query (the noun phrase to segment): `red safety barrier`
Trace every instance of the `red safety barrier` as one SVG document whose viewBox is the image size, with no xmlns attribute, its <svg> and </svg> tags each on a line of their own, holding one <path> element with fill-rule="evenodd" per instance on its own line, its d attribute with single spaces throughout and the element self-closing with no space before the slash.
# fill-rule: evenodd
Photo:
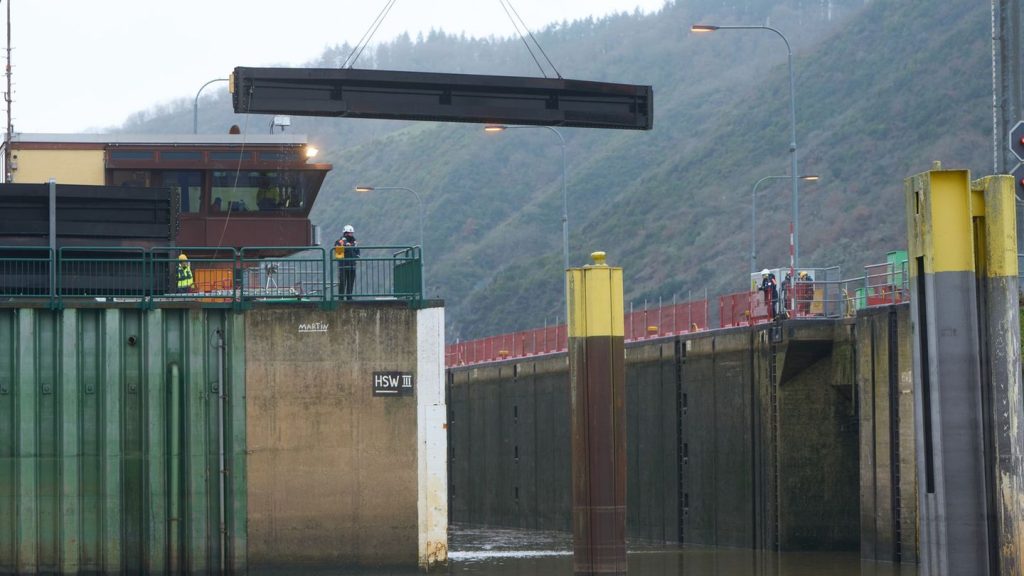
<svg viewBox="0 0 1024 576">
<path fill-rule="evenodd" d="M 626 342 L 642 340 L 692 332 L 708 328 L 708 308 L 706 300 L 699 300 L 626 313 L 624 319 L 624 334 Z"/>
<path fill-rule="evenodd" d="M 565 324 L 555 326 L 499 335 L 457 343 L 446 346 L 446 366 L 454 366 L 471 364 L 561 352 L 567 351 L 567 334 Z"/>
<path fill-rule="evenodd" d="M 771 318 L 769 307 L 762 292 L 751 292 L 745 291 L 726 295 L 719 297 L 720 314 L 719 316 L 721 328 L 730 327 L 747 326 L 770 322 Z"/>
<path fill-rule="evenodd" d="M 448 367 L 474 364 L 563 352 L 567 350 L 568 336 L 565 324 L 555 326 L 499 335 L 447 345 L 445 362 Z M 627 313 L 624 318 L 625 341 L 628 342 L 687 333 L 708 328 L 708 307 L 705 299 Z"/>
</svg>

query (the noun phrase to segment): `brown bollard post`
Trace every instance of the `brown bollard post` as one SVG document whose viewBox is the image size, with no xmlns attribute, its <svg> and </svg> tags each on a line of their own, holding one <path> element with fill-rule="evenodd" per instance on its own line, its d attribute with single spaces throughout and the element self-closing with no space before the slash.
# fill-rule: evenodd
<svg viewBox="0 0 1024 576">
<path fill-rule="evenodd" d="M 623 296 L 621 268 L 606 266 L 604 252 L 594 252 L 592 265 L 567 270 L 567 306 L 572 422 L 572 482 L 574 571 L 576 575 L 626 575 L 626 435 Z"/>
</svg>

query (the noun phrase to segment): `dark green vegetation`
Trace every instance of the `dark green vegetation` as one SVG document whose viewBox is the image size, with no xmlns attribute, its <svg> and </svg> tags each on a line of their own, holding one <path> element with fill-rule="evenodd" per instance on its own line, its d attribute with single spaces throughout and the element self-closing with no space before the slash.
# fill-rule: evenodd
<svg viewBox="0 0 1024 576">
<path fill-rule="evenodd" d="M 821 174 L 821 182 L 801 186 L 801 263 L 816 267 L 842 265 L 844 277 L 860 276 L 862 265 L 884 260 L 885 252 L 905 246 L 902 178 L 929 168 L 933 160 L 988 175 L 992 162 L 989 5 L 973 1 L 907 2 L 893 0 L 771 0 L 738 2 L 698 0 L 667 4 L 657 15 L 628 14 L 556 25 L 536 35 L 564 77 L 649 84 L 655 88 L 655 130 L 641 133 L 566 129 L 572 264 L 583 264 L 592 250 L 607 250 L 610 263 L 626 268 L 626 297 L 636 305 L 709 292 L 712 296 L 744 289 L 749 262 L 750 189 L 759 177 L 788 174 L 789 106 L 784 44 L 765 31 L 726 31 L 698 36 L 689 32 L 690 23 L 757 24 L 769 19 L 795 46 L 800 172 Z M 418 239 L 417 205 L 413 196 L 397 190 L 360 196 L 351 191 L 355 184 L 411 187 L 425 199 L 428 294 L 447 300 L 449 339 L 474 337 L 538 326 L 562 316 L 560 152 L 557 137 L 542 128 L 484 135 L 480 126 L 293 117 L 292 131 L 307 133 L 335 168 L 312 214 L 330 243 L 351 222 L 365 244 L 413 243 Z M 399 38 L 359 61 L 360 67 L 476 73 L 537 75 L 537 69 L 519 39 L 471 39 L 437 33 L 419 39 Z M 766 187 L 759 203 L 759 266 L 788 264 L 789 183 L 779 180 Z M 201 101 L 201 132 L 221 131 L 234 122 L 252 133 L 268 130 L 267 116 L 232 116 L 226 96 Z M 125 131 L 188 131 L 191 127 L 192 98 L 127 121 Z M 350 50 L 344 45 L 327 51 L 309 66 L 338 66 Z"/>
</svg>

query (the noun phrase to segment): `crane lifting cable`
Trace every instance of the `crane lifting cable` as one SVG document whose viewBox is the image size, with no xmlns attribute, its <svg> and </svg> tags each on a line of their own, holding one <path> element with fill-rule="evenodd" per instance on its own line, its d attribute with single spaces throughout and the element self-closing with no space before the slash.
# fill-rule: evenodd
<svg viewBox="0 0 1024 576">
<path fill-rule="evenodd" d="M 529 43 L 520 30 L 520 25 L 525 31 L 545 60 L 554 72 L 557 78 L 561 79 L 562 76 L 517 11 L 510 0 L 499 0 L 499 2 L 509 18 L 514 28 L 540 70 L 542 75 L 547 79 L 547 74 L 532 50 Z"/>
<path fill-rule="evenodd" d="M 353 48 L 340 67 L 341 68 L 353 68 L 356 62 L 370 42 L 398 0 L 388 0 L 357 44 Z"/>
</svg>

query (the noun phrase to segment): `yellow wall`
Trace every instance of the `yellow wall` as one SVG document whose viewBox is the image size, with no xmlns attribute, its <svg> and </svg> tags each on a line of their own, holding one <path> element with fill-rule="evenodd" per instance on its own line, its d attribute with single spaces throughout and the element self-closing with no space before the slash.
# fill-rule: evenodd
<svg viewBox="0 0 1024 576">
<path fill-rule="evenodd" d="M 24 150 L 14 149 L 13 153 L 17 156 L 16 164 L 17 168 L 13 175 L 15 183 L 43 183 L 54 177 L 59 184 L 77 184 L 104 185 L 104 150 Z"/>
</svg>

